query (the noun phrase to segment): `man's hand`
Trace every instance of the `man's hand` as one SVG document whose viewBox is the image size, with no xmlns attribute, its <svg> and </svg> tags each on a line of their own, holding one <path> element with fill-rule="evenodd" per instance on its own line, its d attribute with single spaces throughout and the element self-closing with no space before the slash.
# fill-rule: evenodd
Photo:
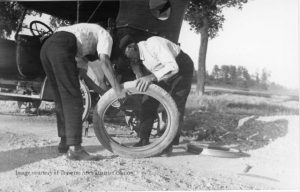
<svg viewBox="0 0 300 192">
<path fill-rule="evenodd" d="M 151 83 L 157 80 L 156 77 L 152 74 L 150 75 L 149 75 L 142 77 L 138 79 L 137 78 L 136 86 L 137 90 L 141 92 L 143 92 L 147 91 L 148 88 Z"/>
<path fill-rule="evenodd" d="M 114 89 L 115 93 L 116 93 L 117 97 L 121 99 L 126 97 L 128 95 L 128 91 L 122 88 L 116 88 L 118 89 Z"/>
<path fill-rule="evenodd" d="M 114 90 L 118 98 L 118 100 L 113 103 L 112 106 L 117 108 L 121 107 L 126 100 L 127 96 L 131 94 L 130 93 L 128 90 L 124 89 L 119 89 L 121 90 Z"/>
</svg>

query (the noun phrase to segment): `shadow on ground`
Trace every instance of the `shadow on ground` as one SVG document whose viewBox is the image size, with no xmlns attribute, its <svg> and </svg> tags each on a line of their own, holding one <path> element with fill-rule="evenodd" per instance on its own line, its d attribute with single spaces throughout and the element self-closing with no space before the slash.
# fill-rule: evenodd
<svg viewBox="0 0 300 192">
<path fill-rule="evenodd" d="M 26 148 L 16 149 L 5 151 L 1 151 L 0 154 L 0 172 L 4 172 L 13 170 L 22 166 L 43 160 L 51 159 L 56 158 L 63 155 L 63 154 L 58 153 L 57 148 L 57 146 L 46 146 L 44 147 L 40 147 Z M 88 146 L 84 146 L 88 152 L 95 153 L 103 150 L 105 149 L 101 146 L 97 145 L 92 145 Z"/>
</svg>

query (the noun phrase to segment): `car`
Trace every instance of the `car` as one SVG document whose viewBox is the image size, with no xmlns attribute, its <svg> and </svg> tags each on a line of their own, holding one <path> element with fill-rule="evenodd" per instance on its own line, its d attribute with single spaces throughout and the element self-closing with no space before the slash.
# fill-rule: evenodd
<svg viewBox="0 0 300 192">
<path fill-rule="evenodd" d="M 26 102 L 37 108 L 42 101 L 53 101 L 53 93 L 42 66 L 39 55 L 42 44 L 47 38 L 53 34 L 54 30 L 41 21 L 37 20 L 31 22 L 29 28 L 31 35 L 20 34 L 24 19 L 24 16 L 27 10 L 33 10 L 37 12 L 44 13 L 74 23 L 82 22 L 89 23 L 98 23 L 112 32 L 113 36 L 114 45 L 117 45 L 121 38 L 130 33 L 138 41 L 143 40 L 155 35 L 164 37 L 172 41 L 177 43 L 183 19 L 184 13 L 188 0 L 103 0 L 101 1 L 23 1 L 17 2 L 24 7 L 24 13 L 20 21 L 14 40 L 4 39 L 0 39 L 0 99 L 18 101 L 19 103 Z M 90 72 L 87 74 L 84 73 L 80 75 L 80 88 L 82 93 L 84 104 L 84 112 L 82 118 L 84 122 L 88 117 L 92 107 L 96 102 L 94 100 L 100 97 L 110 88 L 106 86 L 104 74 L 101 79 L 96 79 L 94 73 L 99 73 L 95 67 L 95 63 L 89 62 Z M 118 46 L 113 46 L 111 59 L 122 82 L 134 80 L 135 76 L 128 64 L 128 60 L 121 55 Z M 131 121 L 138 118 L 135 113 L 127 113 L 127 123 L 131 123 L 131 128 L 138 123 Z M 101 86 L 101 90 L 96 88 Z M 96 80 L 98 81 L 95 86 Z"/>
</svg>

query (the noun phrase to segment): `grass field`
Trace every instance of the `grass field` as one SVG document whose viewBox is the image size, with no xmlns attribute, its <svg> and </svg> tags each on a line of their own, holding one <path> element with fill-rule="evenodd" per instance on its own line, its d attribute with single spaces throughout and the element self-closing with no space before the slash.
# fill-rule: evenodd
<svg viewBox="0 0 300 192">
<path fill-rule="evenodd" d="M 291 97 L 289 94 L 288 96 L 282 95 L 273 95 L 269 93 L 262 93 L 242 91 L 226 89 L 218 88 L 209 88 L 205 95 L 201 96 L 197 96 L 195 92 L 195 87 L 193 87 L 189 96 L 186 107 L 186 111 L 189 112 L 199 110 L 210 112 L 229 113 L 240 115 L 284 115 L 299 114 L 299 103 L 298 96 L 294 95 Z"/>
</svg>

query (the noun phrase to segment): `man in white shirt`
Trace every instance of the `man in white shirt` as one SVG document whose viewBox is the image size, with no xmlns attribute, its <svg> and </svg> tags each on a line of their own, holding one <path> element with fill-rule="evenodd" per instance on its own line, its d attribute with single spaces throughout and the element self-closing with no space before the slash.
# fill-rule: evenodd
<svg viewBox="0 0 300 192">
<path fill-rule="evenodd" d="M 109 33 L 103 28 L 96 24 L 82 23 L 59 28 L 58 31 L 45 41 L 42 47 L 40 56 L 44 69 L 53 89 L 56 108 L 58 135 L 61 139 L 58 149 L 60 153 L 66 153 L 67 158 L 75 160 L 94 160 L 95 158 L 87 153 L 81 145 L 82 139 L 82 122 L 83 102 L 78 78 L 79 72 L 78 67 L 87 69 L 88 55 L 97 55 L 99 60 L 99 67 L 101 68 L 117 95 L 121 96 L 123 91 L 114 74 L 111 65 L 110 58 L 113 41 Z"/>
<path fill-rule="evenodd" d="M 124 54 L 129 59 L 132 66 L 135 66 L 134 70 L 138 77 L 136 87 L 140 91 L 146 91 L 150 84 L 154 83 L 160 86 L 169 92 L 175 101 L 177 105 L 180 115 L 180 122 L 182 124 L 186 101 L 190 91 L 191 87 L 192 78 L 194 70 L 194 65 L 190 57 L 182 51 L 178 45 L 164 38 L 156 36 L 151 37 L 144 41 L 136 43 L 132 37 L 126 34 L 120 41 L 119 47 Z M 141 121 L 140 128 L 140 141 L 134 146 L 143 146 L 149 144 L 149 139 L 154 120 L 156 116 L 159 103 L 154 99 L 149 98 L 142 103 Z M 179 129 L 177 135 L 169 147 L 163 152 L 169 154 L 172 150 L 172 145 L 178 145 L 179 141 L 181 125 L 179 125 Z M 152 74 L 140 77 L 140 72 L 136 66 L 142 63 Z"/>
</svg>

